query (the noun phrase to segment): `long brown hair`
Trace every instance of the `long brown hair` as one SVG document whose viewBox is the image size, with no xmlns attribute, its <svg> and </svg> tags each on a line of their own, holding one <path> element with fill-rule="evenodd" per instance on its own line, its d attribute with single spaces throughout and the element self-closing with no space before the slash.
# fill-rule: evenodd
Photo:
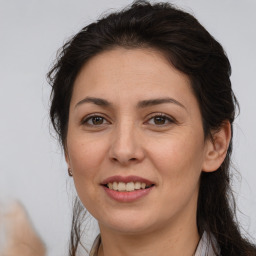
<svg viewBox="0 0 256 256">
<path fill-rule="evenodd" d="M 65 149 L 69 111 L 69 106 L 75 78 L 82 67 L 89 59 L 102 52 L 115 47 L 134 48 L 150 47 L 159 50 L 171 64 L 190 78 L 191 86 L 199 104 L 203 122 L 205 137 L 210 137 L 213 132 L 219 129 L 224 122 L 229 121 L 232 126 L 234 120 L 236 107 L 238 103 L 232 90 L 230 81 L 231 69 L 229 61 L 222 47 L 193 16 L 167 3 L 159 3 L 151 4 L 146 1 L 136 1 L 135 3 L 119 12 L 108 15 L 85 27 L 63 46 L 53 67 L 48 75 L 49 80 L 52 87 L 50 116 L 54 128 L 59 136 L 60 141 Z M 200 236 L 205 231 L 214 235 L 221 250 L 221 255 L 229 256 L 256 255 L 256 247 L 242 236 L 235 215 L 235 207 L 230 185 L 230 166 L 232 147 L 232 139 L 231 139 L 226 158 L 217 171 L 210 173 L 202 172 L 201 176 L 197 212 L 197 224 Z M 84 208 L 80 206 L 75 207 L 72 230 L 70 249 L 70 256 L 75 256 L 81 235 L 79 230 L 80 220 L 78 216 L 82 214 Z M 76 205 L 80 205 L 78 200 Z"/>
</svg>

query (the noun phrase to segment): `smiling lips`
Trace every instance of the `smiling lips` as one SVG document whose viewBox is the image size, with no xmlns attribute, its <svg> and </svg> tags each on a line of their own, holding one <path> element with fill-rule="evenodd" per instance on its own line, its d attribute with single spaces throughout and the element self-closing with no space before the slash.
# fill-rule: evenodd
<svg viewBox="0 0 256 256">
<path fill-rule="evenodd" d="M 128 192 L 141 189 L 149 188 L 151 186 L 147 186 L 146 183 L 136 181 L 138 182 L 130 182 L 126 183 L 122 182 L 118 182 L 108 183 L 106 186 L 110 189 L 117 191 L 126 191 Z M 154 184 L 150 185 L 153 186 L 153 185 Z"/>
<path fill-rule="evenodd" d="M 154 186 L 155 184 L 152 182 L 143 178 L 135 176 L 129 176 L 125 177 L 121 176 L 113 176 L 103 181 L 102 184 L 105 191 L 111 198 L 121 202 L 130 202 L 138 199 L 148 194 Z"/>
</svg>

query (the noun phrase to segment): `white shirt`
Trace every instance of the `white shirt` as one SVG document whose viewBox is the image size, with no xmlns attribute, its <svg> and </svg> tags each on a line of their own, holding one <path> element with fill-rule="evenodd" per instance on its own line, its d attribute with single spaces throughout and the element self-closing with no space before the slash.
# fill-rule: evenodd
<svg viewBox="0 0 256 256">
<path fill-rule="evenodd" d="M 209 235 L 205 232 L 204 232 L 201 238 L 197 248 L 196 252 L 194 256 L 216 256 L 216 255 L 213 248 L 211 242 L 210 244 L 210 239 Z M 213 237 L 212 239 L 215 245 L 216 249 L 219 255 L 219 248 L 217 247 L 217 243 L 215 239 Z"/>
</svg>

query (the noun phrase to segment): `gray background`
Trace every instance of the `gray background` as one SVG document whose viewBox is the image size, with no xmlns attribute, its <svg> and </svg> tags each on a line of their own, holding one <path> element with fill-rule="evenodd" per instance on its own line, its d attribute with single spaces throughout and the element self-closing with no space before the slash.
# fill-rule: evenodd
<svg viewBox="0 0 256 256">
<path fill-rule="evenodd" d="M 68 0 L 0 0 L 0 152 L 0 199 L 19 199 L 26 207 L 36 228 L 48 247 L 48 256 L 66 255 L 70 224 L 70 213 L 74 191 L 72 181 L 68 178 L 66 167 L 61 150 L 56 141 L 50 134 L 50 130 L 48 114 L 48 102 L 50 89 L 46 81 L 45 76 L 50 65 L 54 59 L 56 51 L 63 43 L 67 39 L 83 26 L 99 17 L 101 13 L 111 9 L 118 9 L 132 2 L 127 0 L 97 0 L 93 1 L 79 0 L 74 1 Z M 195 14 L 199 20 L 223 45 L 230 59 L 233 70 L 232 77 L 233 87 L 241 106 L 241 112 L 235 123 L 235 135 L 233 160 L 235 168 L 241 173 L 242 179 L 237 174 L 234 183 L 235 196 L 238 201 L 238 207 L 244 214 L 238 213 L 239 220 L 244 228 L 256 240 L 256 170 L 255 166 L 256 148 L 256 89 L 255 84 L 256 60 L 256 0 L 177 0 L 172 2 Z"/>
</svg>

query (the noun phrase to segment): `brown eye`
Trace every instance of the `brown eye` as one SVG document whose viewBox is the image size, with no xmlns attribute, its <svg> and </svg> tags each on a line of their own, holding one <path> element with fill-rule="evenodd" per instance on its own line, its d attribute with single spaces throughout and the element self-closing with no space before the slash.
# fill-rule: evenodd
<svg viewBox="0 0 256 256">
<path fill-rule="evenodd" d="M 99 125 L 103 123 L 104 119 L 102 117 L 96 116 L 91 118 L 92 119 L 92 123 L 95 125 Z"/>
<path fill-rule="evenodd" d="M 154 117 L 154 123 L 158 125 L 164 125 L 166 121 L 166 118 L 161 116 L 158 116 Z"/>
<path fill-rule="evenodd" d="M 92 126 L 99 126 L 107 123 L 106 119 L 100 116 L 91 116 L 82 121 L 82 124 Z"/>
<path fill-rule="evenodd" d="M 168 125 L 166 124 L 174 123 L 173 119 L 172 119 L 168 116 L 159 114 L 157 115 L 156 115 L 150 118 L 148 122 L 149 124 L 159 126 Z"/>
</svg>

